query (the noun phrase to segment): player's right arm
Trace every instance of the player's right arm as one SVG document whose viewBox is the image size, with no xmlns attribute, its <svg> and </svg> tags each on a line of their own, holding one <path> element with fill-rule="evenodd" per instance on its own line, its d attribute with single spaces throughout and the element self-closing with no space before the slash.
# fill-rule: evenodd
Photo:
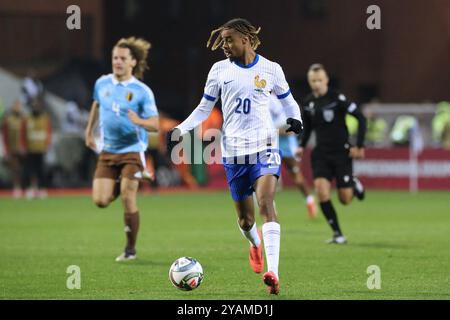
<svg viewBox="0 0 450 320">
<path fill-rule="evenodd" d="M 338 98 L 342 108 L 348 113 L 355 117 L 358 121 L 358 128 L 356 146 L 350 148 L 350 156 L 355 159 L 362 159 L 365 157 L 364 142 L 365 135 L 366 131 L 366 120 L 363 114 L 358 106 L 353 102 L 348 100 L 343 94 L 338 94 Z"/>
<path fill-rule="evenodd" d="M 94 130 L 98 121 L 99 110 L 99 106 L 97 101 L 94 101 L 92 104 L 89 117 L 88 123 L 85 132 L 85 145 L 95 151 L 96 150 L 96 146 L 94 136 Z"/>
<path fill-rule="evenodd" d="M 290 126 L 287 128 L 286 133 L 291 131 L 299 135 L 303 129 L 301 114 L 299 106 L 293 97 L 291 91 L 287 82 L 283 71 L 280 65 L 276 64 L 275 75 L 275 82 L 272 90 L 279 100 L 284 108 L 287 119 L 286 124 Z"/>
<path fill-rule="evenodd" d="M 218 99 L 219 92 L 218 77 L 218 73 L 217 66 L 218 65 L 214 64 L 211 69 L 208 75 L 203 95 L 199 104 L 192 112 L 187 119 L 167 133 L 167 145 L 169 150 L 171 150 L 173 146 L 179 142 L 179 137 L 185 134 L 199 125 L 208 118 L 214 106 Z"/>
</svg>

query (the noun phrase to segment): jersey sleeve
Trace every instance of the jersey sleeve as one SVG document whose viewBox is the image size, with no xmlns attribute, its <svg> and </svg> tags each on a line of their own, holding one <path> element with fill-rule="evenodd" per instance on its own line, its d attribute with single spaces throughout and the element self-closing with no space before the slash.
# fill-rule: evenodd
<svg viewBox="0 0 450 320">
<path fill-rule="evenodd" d="M 219 73 L 217 64 L 214 64 L 208 74 L 206 83 L 205 85 L 203 97 L 209 101 L 215 102 L 218 98 L 220 89 L 219 84 L 218 75 Z"/>
<path fill-rule="evenodd" d="M 274 82 L 272 92 L 276 95 L 278 99 L 283 99 L 290 95 L 291 92 L 283 71 L 280 65 L 276 64 Z"/>
<path fill-rule="evenodd" d="M 366 120 L 363 114 L 358 106 L 354 102 L 347 100 L 345 96 L 342 94 L 338 94 L 338 98 L 341 108 L 344 108 L 346 113 L 350 114 L 356 118 L 358 122 L 358 128 L 356 145 L 361 148 L 362 147 L 364 147 L 364 142 L 366 130 Z"/>
<path fill-rule="evenodd" d="M 276 95 L 284 109 L 285 113 L 287 119 L 291 118 L 296 119 L 302 122 L 300 108 L 298 104 L 292 95 L 287 82 L 283 71 L 280 65 L 275 64 L 275 73 L 274 84 L 272 89 L 272 93 Z"/>
<path fill-rule="evenodd" d="M 145 119 L 156 116 L 158 116 L 158 112 L 153 92 L 150 88 L 146 87 L 145 89 L 142 107 L 142 112 L 141 117 Z"/>
<path fill-rule="evenodd" d="M 357 108 L 356 104 L 353 102 L 348 100 L 344 94 L 340 93 L 335 93 L 337 94 L 337 98 L 340 106 L 345 112 L 350 113 L 354 112 Z"/>
</svg>

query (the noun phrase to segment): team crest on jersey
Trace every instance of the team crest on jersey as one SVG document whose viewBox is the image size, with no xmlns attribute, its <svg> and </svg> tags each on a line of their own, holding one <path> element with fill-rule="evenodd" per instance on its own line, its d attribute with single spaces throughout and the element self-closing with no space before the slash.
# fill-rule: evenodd
<svg viewBox="0 0 450 320">
<path fill-rule="evenodd" d="M 334 118 L 334 111 L 329 109 L 328 110 L 324 110 L 323 113 L 324 120 L 327 122 L 331 122 Z"/>
<path fill-rule="evenodd" d="M 133 97 L 133 93 L 131 92 L 127 92 L 126 98 L 128 102 L 129 101 L 130 102 L 131 101 Z"/>
<path fill-rule="evenodd" d="M 255 89 L 256 91 L 263 92 L 263 90 L 266 86 L 267 83 L 266 80 L 262 79 L 260 81 L 260 77 L 258 74 L 254 79 L 254 83 L 257 89 Z"/>
</svg>

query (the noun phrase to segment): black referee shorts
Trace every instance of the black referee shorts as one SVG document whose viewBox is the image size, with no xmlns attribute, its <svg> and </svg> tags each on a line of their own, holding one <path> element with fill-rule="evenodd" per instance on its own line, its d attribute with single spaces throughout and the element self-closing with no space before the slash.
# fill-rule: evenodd
<svg viewBox="0 0 450 320">
<path fill-rule="evenodd" d="M 326 151 L 315 148 L 312 152 L 311 158 L 312 168 L 314 179 L 319 178 L 325 178 L 331 182 L 335 177 L 337 188 L 348 188 L 353 186 L 352 175 L 353 177 L 353 163 L 352 159 L 349 155 L 349 150 L 345 149 L 338 151 L 326 152 Z"/>
</svg>

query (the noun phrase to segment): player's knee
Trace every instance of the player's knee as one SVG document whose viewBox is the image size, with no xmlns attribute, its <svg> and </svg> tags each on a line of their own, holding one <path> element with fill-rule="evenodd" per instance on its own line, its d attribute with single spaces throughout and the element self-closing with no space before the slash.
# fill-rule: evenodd
<svg viewBox="0 0 450 320">
<path fill-rule="evenodd" d="M 346 193 L 338 193 L 338 197 L 341 204 L 346 205 L 350 204 L 352 200 L 353 196 L 353 194 L 348 192 L 344 192 Z"/>
<path fill-rule="evenodd" d="M 304 184 L 304 180 L 300 177 L 297 176 L 295 179 L 294 183 L 298 186 L 303 186 Z"/>
<path fill-rule="evenodd" d="M 351 203 L 352 199 L 352 197 L 347 195 L 343 196 L 339 196 L 339 200 L 341 203 L 341 204 L 345 205 L 349 205 Z"/>
<path fill-rule="evenodd" d="M 272 212 L 274 209 L 274 200 L 272 196 L 266 196 L 266 195 L 258 198 L 258 205 L 261 213 L 268 212 Z"/>
<path fill-rule="evenodd" d="M 93 200 L 96 206 L 100 208 L 105 208 L 110 204 L 110 200 L 105 197 L 94 197 Z"/>
<path fill-rule="evenodd" d="M 239 218 L 239 220 L 238 222 L 241 229 L 247 231 L 251 229 L 255 222 L 254 219 L 253 219 L 249 217 L 244 217 L 246 218 Z"/>
<path fill-rule="evenodd" d="M 330 193 L 326 190 L 322 189 L 318 188 L 320 189 L 316 189 L 316 193 L 319 200 L 319 202 L 325 202 L 330 200 Z"/>
</svg>

